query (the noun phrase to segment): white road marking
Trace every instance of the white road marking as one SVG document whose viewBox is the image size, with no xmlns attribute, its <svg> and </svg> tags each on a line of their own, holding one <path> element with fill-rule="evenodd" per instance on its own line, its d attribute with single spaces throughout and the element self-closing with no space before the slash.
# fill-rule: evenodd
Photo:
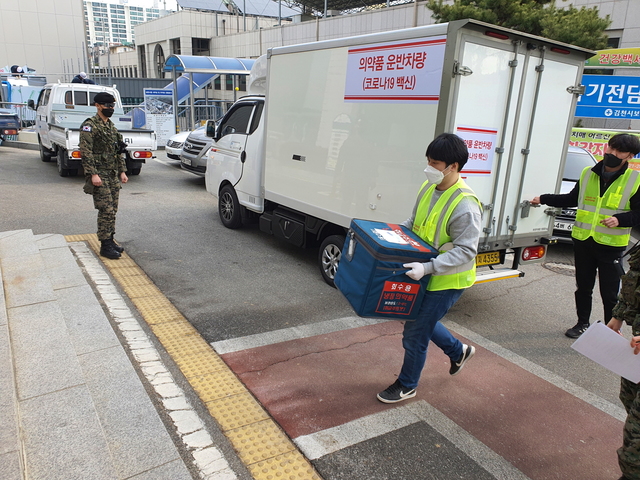
<svg viewBox="0 0 640 480">
<path fill-rule="evenodd" d="M 190 404 L 184 393 L 162 361 L 159 353 L 131 311 L 99 261 L 84 242 L 73 242 L 68 245 L 91 279 L 139 365 L 145 377 L 153 387 L 172 420 L 177 434 L 193 457 L 193 462 L 202 480 L 234 480 L 238 477 L 229 466 L 221 451 L 216 447 L 202 420 Z"/>
<path fill-rule="evenodd" d="M 394 431 L 415 423 L 422 422 L 426 423 L 443 436 L 498 480 L 528 480 L 528 477 L 483 443 L 478 440 L 425 401 L 421 400 L 403 406 L 394 408 L 354 420 L 345 424 L 311 434 L 298 437 L 293 440 L 308 459 L 314 460 L 356 444 Z"/>
<path fill-rule="evenodd" d="M 211 343 L 212 347 L 220 355 L 228 353 L 280 343 L 290 340 L 295 340 L 359 327 L 372 325 L 389 321 L 386 319 L 369 319 L 353 316 L 321 322 L 268 332 Z"/>
</svg>

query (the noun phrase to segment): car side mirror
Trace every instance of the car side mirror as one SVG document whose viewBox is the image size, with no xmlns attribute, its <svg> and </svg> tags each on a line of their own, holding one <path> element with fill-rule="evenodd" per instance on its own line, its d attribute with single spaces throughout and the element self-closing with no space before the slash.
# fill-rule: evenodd
<svg viewBox="0 0 640 480">
<path fill-rule="evenodd" d="M 27 103 L 29 108 L 33 110 L 36 110 L 35 103 L 33 99 L 29 99 Z"/>
<path fill-rule="evenodd" d="M 216 122 L 213 120 L 208 120 L 206 123 L 206 136 L 210 138 L 215 138 L 216 136 Z"/>
</svg>

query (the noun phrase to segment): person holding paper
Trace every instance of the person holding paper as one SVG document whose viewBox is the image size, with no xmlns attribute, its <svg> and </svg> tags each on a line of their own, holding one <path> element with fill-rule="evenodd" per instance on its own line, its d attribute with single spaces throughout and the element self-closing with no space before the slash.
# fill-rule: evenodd
<svg viewBox="0 0 640 480">
<path fill-rule="evenodd" d="M 617 451 L 619 465 L 623 474 L 620 480 L 640 479 L 640 385 L 621 377 L 620 399 L 626 409 L 627 415 L 623 431 L 623 445 Z M 632 250 L 629 261 L 630 268 L 628 272 L 621 277 L 621 288 L 618 301 L 613 310 L 613 316 L 606 326 L 619 333 L 624 321 L 632 327 L 633 337 L 630 343 L 636 355 L 640 352 L 640 249 L 636 246 Z"/>
<path fill-rule="evenodd" d="M 574 249 L 576 285 L 575 297 L 577 324 L 565 331 L 566 337 L 579 338 L 589 328 L 592 305 L 592 296 L 597 274 L 599 282 L 600 293 L 604 307 L 604 324 L 611 320 L 611 312 L 617 301 L 621 273 L 620 258 L 628 245 L 632 228 L 640 223 L 640 172 L 629 167 L 628 161 L 640 152 L 640 140 L 636 136 L 628 134 L 616 134 L 609 139 L 603 161 L 592 167 L 585 168 L 572 191 L 566 194 L 546 194 L 532 198 L 531 205 L 543 204 L 558 207 L 577 207 L 576 218 L 572 233 Z"/>
</svg>

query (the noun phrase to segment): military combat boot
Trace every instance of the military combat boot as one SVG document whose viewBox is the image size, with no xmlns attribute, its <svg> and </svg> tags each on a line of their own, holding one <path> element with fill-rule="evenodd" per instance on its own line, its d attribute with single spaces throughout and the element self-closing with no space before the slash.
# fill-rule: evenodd
<svg viewBox="0 0 640 480">
<path fill-rule="evenodd" d="M 124 248 L 122 246 L 115 242 L 114 237 L 112 234 L 110 239 L 112 243 L 115 250 L 120 253 L 124 252 Z"/>
<path fill-rule="evenodd" d="M 110 239 L 101 241 L 100 255 L 107 258 L 112 259 L 119 259 L 121 256 L 120 252 L 119 252 L 114 248 L 113 243 Z"/>
</svg>

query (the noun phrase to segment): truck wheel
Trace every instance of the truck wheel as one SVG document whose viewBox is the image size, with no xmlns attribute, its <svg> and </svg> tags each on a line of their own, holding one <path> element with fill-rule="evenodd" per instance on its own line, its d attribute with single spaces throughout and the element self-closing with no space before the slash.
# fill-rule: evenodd
<svg viewBox="0 0 640 480">
<path fill-rule="evenodd" d="M 345 236 L 341 235 L 331 235 L 322 242 L 319 252 L 318 261 L 321 273 L 324 280 L 327 284 L 335 288 L 334 280 L 336 274 L 345 240 Z"/>
<path fill-rule="evenodd" d="M 130 172 L 127 172 L 127 175 L 139 175 L 141 171 L 141 168 L 133 168 L 128 171 Z"/>
<path fill-rule="evenodd" d="M 218 200 L 218 209 L 220 218 L 224 226 L 231 229 L 236 229 L 241 227 L 242 225 L 241 205 L 240 205 L 235 191 L 233 187 L 229 185 L 225 185 L 220 192 Z"/>
<path fill-rule="evenodd" d="M 66 160 L 66 150 L 62 148 L 58 149 L 57 159 L 57 163 L 59 175 L 62 177 L 68 177 L 70 174 L 70 170 L 66 168 L 64 168 L 64 163 Z"/>
<path fill-rule="evenodd" d="M 41 161 L 46 162 L 50 162 L 53 155 L 53 153 L 48 149 L 42 145 L 39 135 L 38 137 L 39 149 L 40 153 L 40 157 Z"/>
</svg>

